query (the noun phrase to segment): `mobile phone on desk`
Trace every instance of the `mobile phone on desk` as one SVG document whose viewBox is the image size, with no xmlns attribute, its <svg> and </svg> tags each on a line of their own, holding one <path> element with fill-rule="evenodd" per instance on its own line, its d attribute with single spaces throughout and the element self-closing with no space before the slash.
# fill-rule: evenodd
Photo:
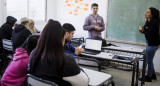
<svg viewBox="0 0 160 86">
<path fill-rule="evenodd" d="M 79 47 L 80 48 L 82 48 L 85 44 L 86 43 L 82 43 Z"/>
</svg>

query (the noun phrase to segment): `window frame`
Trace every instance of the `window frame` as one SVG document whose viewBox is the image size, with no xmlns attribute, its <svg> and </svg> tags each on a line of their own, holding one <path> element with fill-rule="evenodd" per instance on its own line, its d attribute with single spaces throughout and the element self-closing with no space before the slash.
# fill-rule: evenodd
<svg viewBox="0 0 160 86">
<path fill-rule="evenodd" d="M 33 20 L 36 22 L 42 23 L 47 21 L 47 0 L 44 0 L 44 6 L 45 4 L 44 8 L 45 6 L 44 10 L 45 10 L 44 16 L 44 20 Z M 25 17 L 29 18 L 29 9 L 30 11 L 29 4 L 29 0 L 26 0 L 27 4 L 27 8 L 26 6 L 27 10 L 26 8 L 27 14 L 26 13 L 27 16 Z M 8 17 L 8 12 L 7 15 Z M 20 21 L 19 19 L 18 21 Z M 6 2 L 7 4 L 7 1 Z M 7 7 L 7 6 L 6 5 L 6 7 Z M 7 11 L 6 10 L 6 12 L 7 12 Z"/>
</svg>

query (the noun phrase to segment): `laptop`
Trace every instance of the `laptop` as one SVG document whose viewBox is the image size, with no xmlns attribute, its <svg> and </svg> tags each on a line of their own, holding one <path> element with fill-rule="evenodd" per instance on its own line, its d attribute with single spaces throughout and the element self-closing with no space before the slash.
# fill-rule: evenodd
<svg viewBox="0 0 160 86">
<path fill-rule="evenodd" d="M 87 38 L 85 44 L 85 48 L 83 52 L 83 53 L 95 55 L 100 53 L 101 52 L 102 44 L 102 40 L 88 39 Z"/>
</svg>

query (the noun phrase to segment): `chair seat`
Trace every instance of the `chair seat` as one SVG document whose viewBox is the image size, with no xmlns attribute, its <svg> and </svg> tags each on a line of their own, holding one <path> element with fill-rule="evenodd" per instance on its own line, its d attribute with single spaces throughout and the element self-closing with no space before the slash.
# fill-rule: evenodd
<svg viewBox="0 0 160 86">
<path fill-rule="evenodd" d="M 100 62 L 97 60 L 92 58 L 78 57 L 77 56 L 76 61 L 81 67 L 82 67 L 95 70 L 100 71 L 101 71 L 100 66 Z"/>
<path fill-rule="evenodd" d="M 28 86 L 58 86 L 56 83 L 48 80 L 45 80 L 41 78 L 35 76 L 31 74 L 27 74 L 27 78 L 26 76 Z"/>
</svg>

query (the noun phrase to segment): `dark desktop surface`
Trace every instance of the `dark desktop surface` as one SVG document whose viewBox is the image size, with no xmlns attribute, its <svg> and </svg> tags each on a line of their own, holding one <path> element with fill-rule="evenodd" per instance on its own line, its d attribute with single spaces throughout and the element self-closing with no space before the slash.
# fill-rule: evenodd
<svg viewBox="0 0 160 86">
<path fill-rule="evenodd" d="M 114 59 L 118 59 L 123 60 L 132 61 L 134 59 L 130 57 L 124 57 L 115 55 L 113 58 Z"/>
</svg>

